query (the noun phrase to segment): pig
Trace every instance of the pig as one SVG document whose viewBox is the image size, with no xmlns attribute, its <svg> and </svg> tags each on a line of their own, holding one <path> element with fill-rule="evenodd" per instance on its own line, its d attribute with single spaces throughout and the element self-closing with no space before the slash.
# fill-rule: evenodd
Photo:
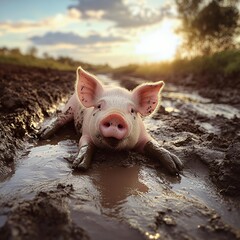
<svg viewBox="0 0 240 240">
<path fill-rule="evenodd" d="M 103 148 L 115 150 L 133 150 L 141 153 L 151 158 L 159 160 L 169 173 L 176 175 L 183 169 L 183 165 L 181 161 L 177 156 L 163 148 L 147 133 L 142 118 L 154 114 L 158 109 L 160 105 L 160 94 L 164 86 L 164 82 L 162 81 L 141 84 L 131 91 L 120 87 L 113 87 L 105 86 L 93 75 L 79 67 L 76 72 L 77 78 L 75 88 L 75 92 L 71 97 L 60 114 L 58 114 L 51 124 L 42 130 L 41 138 L 46 139 L 50 137 L 62 126 L 74 119 L 75 127 L 81 134 L 79 142 L 79 150 L 77 155 L 73 161 L 72 166 L 75 169 L 87 170 L 90 166 L 96 148 Z"/>
</svg>

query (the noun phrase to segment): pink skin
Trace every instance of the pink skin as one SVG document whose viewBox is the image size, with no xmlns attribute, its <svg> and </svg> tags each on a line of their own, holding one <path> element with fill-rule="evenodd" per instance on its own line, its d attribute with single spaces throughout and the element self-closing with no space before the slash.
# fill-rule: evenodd
<svg viewBox="0 0 240 240">
<path fill-rule="evenodd" d="M 131 92 L 121 88 L 111 88 L 103 87 L 101 83 L 93 76 L 86 72 L 82 69 L 78 68 L 77 73 L 76 94 L 81 104 L 85 110 L 85 115 L 83 121 L 82 137 L 85 139 L 87 138 L 99 147 L 107 147 L 111 148 L 113 147 L 104 140 L 109 137 L 119 140 L 119 144 L 113 148 L 117 149 L 123 149 L 130 148 L 140 150 L 142 150 L 145 144 L 151 139 L 144 126 L 141 116 L 147 116 L 153 113 L 157 108 L 159 104 L 159 95 L 161 90 L 164 85 L 163 81 L 149 84 L 144 84 L 139 86 Z M 80 148 L 82 144 L 82 142 L 80 138 Z"/>
<path fill-rule="evenodd" d="M 99 127 L 101 135 L 106 138 L 108 137 L 112 137 L 117 139 L 120 140 L 124 139 L 128 134 L 128 126 L 126 122 L 122 116 L 118 114 L 110 114 L 100 122 L 100 127 Z"/>
<path fill-rule="evenodd" d="M 53 134 L 59 127 L 74 119 L 76 129 L 82 133 L 79 143 L 79 153 L 73 164 L 77 167 L 87 168 L 84 155 L 87 155 L 88 163 L 93 154 L 92 150 L 94 146 L 101 148 L 107 148 L 119 150 L 124 149 L 133 149 L 140 152 L 144 152 L 145 147 L 149 142 L 153 143 L 153 147 L 148 144 L 148 150 L 155 156 L 162 155 L 166 164 L 171 163 L 174 170 L 176 167 L 174 163 L 176 156 L 165 150 L 162 150 L 146 131 L 144 124 L 142 120 L 142 116 L 148 116 L 152 114 L 158 109 L 160 100 L 160 94 L 165 82 L 146 83 L 137 87 L 131 92 L 125 89 L 118 87 L 112 88 L 104 86 L 93 76 L 79 67 L 77 70 L 76 90 L 66 105 L 64 109 L 52 125 L 43 131 L 42 137 L 46 138 Z"/>
</svg>

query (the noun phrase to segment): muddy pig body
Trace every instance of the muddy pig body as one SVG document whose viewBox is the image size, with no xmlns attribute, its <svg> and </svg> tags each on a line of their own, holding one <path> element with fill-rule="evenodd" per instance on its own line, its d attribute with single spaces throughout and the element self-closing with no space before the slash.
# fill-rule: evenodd
<svg viewBox="0 0 240 240">
<path fill-rule="evenodd" d="M 124 150 L 131 149 L 147 155 L 152 158 L 157 158 L 170 173 L 175 174 L 179 172 L 182 168 L 182 164 L 179 158 L 175 155 L 160 147 L 156 141 L 148 134 L 141 117 L 153 114 L 158 108 L 160 103 L 160 93 L 165 83 L 161 81 L 152 83 L 146 83 L 136 87 L 133 91 L 129 91 L 123 88 L 117 87 L 111 87 L 103 86 L 99 80 L 94 76 L 85 71 L 80 66 L 77 70 L 77 78 L 75 92 L 67 103 L 62 112 L 56 118 L 51 125 L 42 131 L 41 138 L 48 138 L 58 130 L 61 126 L 74 119 L 76 129 L 82 134 L 79 143 L 79 151 L 73 163 L 73 168 L 84 169 L 88 169 L 94 154 L 95 148 L 108 148 L 118 150 Z"/>
</svg>

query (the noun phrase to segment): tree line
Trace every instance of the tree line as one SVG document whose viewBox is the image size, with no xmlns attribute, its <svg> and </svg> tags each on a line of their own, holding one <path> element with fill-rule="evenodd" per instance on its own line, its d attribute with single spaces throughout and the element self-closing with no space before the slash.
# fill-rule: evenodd
<svg viewBox="0 0 240 240">
<path fill-rule="evenodd" d="M 179 54 L 187 53 L 191 56 L 204 55 L 209 55 L 217 52 L 239 48 L 239 41 L 238 37 L 240 32 L 240 24 L 239 9 L 240 5 L 238 6 L 240 0 L 175 0 L 178 12 L 178 16 L 181 20 L 182 26 L 178 29 L 178 33 L 182 34 L 184 40 L 181 48 L 186 50 Z"/>
<path fill-rule="evenodd" d="M 38 49 L 36 47 L 32 46 L 27 49 L 25 54 L 23 54 L 19 48 L 13 48 L 1 47 L 0 49 L 0 53 L 1 55 L 10 56 L 8 55 L 15 56 L 28 56 L 33 58 L 37 58 Z M 80 64 L 81 62 L 76 61 L 69 57 L 65 56 L 60 56 L 57 58 L 55 58 L 51 56 L 47 53 L 43 53 L 43 55 L 42 55 L 44 59 L 53 60 L 57 61 L 64 64 L 73 65 Z"/>
<path fill-rule="evenodd" d="M 239 49 L 240 33 L 240 15 L 239 11 L 240 5 L 239 0 L 175 0 L 177 8 L 178 16 L 182 24 L 178 29 L 177 32 L 183 36 L 183 42 L 178 51 L 177 55 L 180 57 L 192 57 L 204 55 L 209 55 L 226 50 Z M 5 54 L 22 55 L 21 51 L 17 48 L 9 49 L 5 48 L 1 48 L 0 53 Z M 68 57 L 58 57 L 56 60 L 62 63 L 75 64 L 74 60 Z M 36 57 L 37 53 L 37 49 L 34 47 L 30 47 L 27 51 L 28 56 Z M 55 59 L 48 55 L 48 53 L 44 53 L 42 58 L 49 59 Z"/>
</svg>

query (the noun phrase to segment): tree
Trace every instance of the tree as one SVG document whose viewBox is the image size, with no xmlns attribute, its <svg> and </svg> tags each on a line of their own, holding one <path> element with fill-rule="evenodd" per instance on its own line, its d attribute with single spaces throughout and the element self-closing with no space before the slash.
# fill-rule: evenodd
<svg viewBox="0 0 240 240">
<path fill-rule="evenodd" d="M 0 48 L 0 54 L 5 55 L 9 54 L 9 52 L 8 48 L 4 47 Z"/>
<path fill-rule="evenodd" d="M 45 59 L 49 59 L 50 57 L 48 53 L 44 52 L 43 55 L 43 56 Z"/>
<path fill-rule="evenodd" d="M 59 56 L 57 60 L 61 63 L 70 65 L 74 65 L 75 64 L 74 60 L 69 57 L 63 56 Z"/>
<path fill-rule="evenodd" d="M 37 48 L 32 46 L 33 47 L 28 48 L 27 53 L 29 55 L 32 57 L 36 57 L 38 51 Z"/>
<path fill-rule="evenodd" d="M 182 27 L 178 29 L 178 33 L 182 33 L 184 39 L 183 46 L 182 46 L 185 50 L 191 56 L 209 54 L 215 53 L 216 52 L 234 48 L 237 46 L 236 36 L 238 36 L 240 28 L 239 19 L 239 11 L 237 6 L 238 0 L 175 0 L 178 9 L 178 13 L 180 18 L 182 22 Z"/>
<path fill-rule="evenodd" d="M 17 56 L 21 55 L 21 52 L 19 48 L 12 48 L 14 49 L 10 49 L 9 51 L 11 55 L 13 55 Z"/>
</svg>

